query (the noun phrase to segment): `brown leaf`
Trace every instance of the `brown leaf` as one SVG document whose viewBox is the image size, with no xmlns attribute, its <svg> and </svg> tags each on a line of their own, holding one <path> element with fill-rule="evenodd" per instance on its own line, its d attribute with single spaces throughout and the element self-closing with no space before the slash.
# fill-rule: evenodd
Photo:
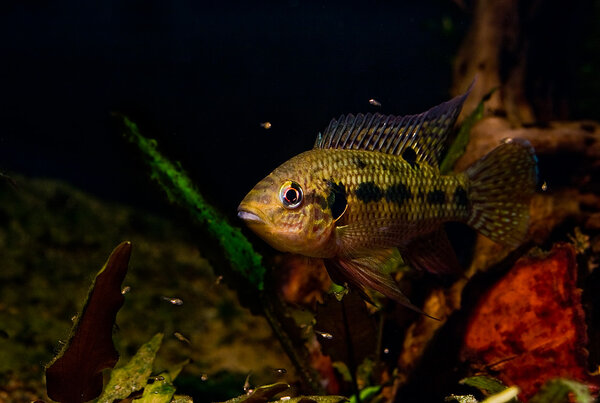
<svg viewBox="0 0 600 403">
<path fill-rule="evenodd" d="M 63 350 L 46 369 L 47 393 L 50 398 L 58 402 L 73 403 L 88 401 L 101 394 L 103 383 L 102 370 L 114 367 L 118 360 L 118 354 L 112 342 L 112 332 L 117 312 L 123 304 L 124 298 L 121 292 L 121 285 L 127 272 L 131 249 L 131 242 L 124 242 L 115 248 L 93 283 L 81 313 L 72 330 L 71 338 Z"/>
<path fill-rule="evenodd" d="M 325 304 L 319 305 L 316 317 L 315 331 L 321 336 L 317 337 L 323 348 L 323 352 L 331 357 L 333 361 L 340 361 L 348 363 L 351 355 L 357 365 L 366 357 L 376 353 L 377 328 L 373 316 L 369 314 L 364 301 L 355 291 L 344 296 L 342 302 L 337 301 L 334 297 L 328 296 Z M 348 329 L 343 321 L 346 315 Z"/>
<path fill-rule="evenodd" d="M 586 329 L 581 301 L 581 290 L 576 287 L 577 268 L 574 248 L 568 244 L 558 244 L 545 256 L 520 258 L 510 271 L 483 296 L 474 310 L 466 330 L 461 357 L 477 369 L 497 372 L 496 376 L 506 384 L 519 386 L 525 399 L 529 398 L 549 379 L 563 377 L 585 382 L 596 382 L 587 372 Z"/>
</svg>

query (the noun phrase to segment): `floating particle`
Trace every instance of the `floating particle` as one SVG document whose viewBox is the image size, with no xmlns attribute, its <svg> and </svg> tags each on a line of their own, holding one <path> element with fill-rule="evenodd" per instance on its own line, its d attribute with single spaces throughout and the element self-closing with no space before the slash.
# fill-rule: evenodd
<svg viewBox="0 0 600 403">
<path fill-rule="evenodd" d="M 267 121 L 265 122 L 260 123 L 260 126 L 263 128 L 268 130 L 269 129 L 273 126 L 272 125 L 270 122 Z"/>
<path fill-rule="evenodd" d="M 548 190 L 548 186 L 546 181 L 544 181 L 541 186 L 541 190 L 545 192 Z"/>
<path fill-rule="evenodd" d="M 389 348 L 385 348 L 383 351 L 384 354 L 389 354 L 390 351 Z"/>
<path fill-rule="evenodd" d="M 220 275 L 216 278 L 215 283 L 217 285 L 221 284 L 221 283 L 223 279 L 223 277 L 224 276 Z"/>
<path fill-rule="evenodd" d="M 205 373 L 201 374 L 201 378 L 200 376 L 201 381 L 207 381 L 208 379 L 208 374 L 203 374 Z"/>
<path fill-rule="evenodd" d="M 174 337 L 178 339 L 178 340 L 191 345 L 191 343 L 189 339 L 185 337 L 182 333 L 176 331 L 176 332 L 173 333 Z"/>
<path fill-rule="evenodd" d="M 183 305 L 183 301 L 179 298 L 174 298 L 163 296 L 162 299 L 169 302 L 174 305 L 180 306 Z"/>
<path fill-rule="evenodd" d="M 125 286 L 121 291 L 122 294 L 124 295 L 130 292 L 131 291 L 131 287 L 129 286 Z"/>
<path fill-rule="evenodd" d="M 324 338 L 325 339 L 329 340 L 333 339 L 333 335 L 329 333 L 325 332 L 323 332 L 315 330 L 315 333 Z"/>
<path fill-rule="evenodd" d="M 381 107 L 381 103 L 377 100 L 373 98 L 372 98 L 367 102 L 372 105 L 377 107 Z"/>
</svg>

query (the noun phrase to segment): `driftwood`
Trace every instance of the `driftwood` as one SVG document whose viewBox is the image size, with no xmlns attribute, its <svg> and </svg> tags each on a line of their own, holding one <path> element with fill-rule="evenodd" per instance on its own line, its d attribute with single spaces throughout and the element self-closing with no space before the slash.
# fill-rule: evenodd
<svg viewBox="0 0 600 403">
<path fill-rule="evenodd" d="M 600 124 L 594 121 L 550 122 L 542 126 L 513 128 L 506 119 L 497 117 L 488 117 L 479 122 L 473 127 L 469 144 L 463 156 L 457 163 L 455 167 L 455 171 L 461 171 L 465 169 L 488 152 L 499 145 L 504 138 L 521 138 L 529 140 L 535 149 L 538 155 L 557 155 L 569 153 L 580 155 L 584 159 L 594 164 L 600 163 Z"/>
</svg>

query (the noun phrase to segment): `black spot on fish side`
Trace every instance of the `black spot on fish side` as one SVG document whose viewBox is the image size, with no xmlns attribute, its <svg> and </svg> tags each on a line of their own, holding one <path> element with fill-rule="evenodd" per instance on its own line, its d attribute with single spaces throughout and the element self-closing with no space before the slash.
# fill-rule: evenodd
<svg viewBox="0 0 600 403">
<path fill-rule="evenodd" d="M 468 199 L 466 191 L 462 186 L 458 186 L 455 191 L 454 194 L 454 203 L 462 207 L 467 207 L 468 205 Z"/>
<path fill-rule="evenodd" d="M 356 191 L 356 195 L 359 200 L 366 203 L 373 201 L 379 201 L 383 196 L 383 191 L 376 185 L 372 182 L 364 182 L 359 185 Z"/>
<path fill-rule="evenodd" d="M 445 203 L 445 193 L 441 190 L 433 190 L 427 194 L 427 199 L 428 203 L 433 204 L 441 204 Z"/>
<path fill-rule="evenodd" d="M 354 164 L 360 169 L 364 169 L 367 165 L 367 164 L 364 160 L 359 157 L 356 157 L 353 161 Z"/>
<path fill-rule="evenodd" d="M 410 191 L 404 184 L 400 183 L 390 187 L 386 189 L 385 196 L 387 201 L 401 205 L 413 196 Z"/>
<path fill-rule="evenodd" d="M 319 195 L 316 195 L 315 198 L 315 202 L 320 206 L 322 210 L 325 210 L 328 206 L 327 200 L 323 196 Z"/>
<path fill-rule="evenodd" d="M 342 183 L 336 184 L 335 182 L 328 180 L 327 183 L 330 189 L 329 194 L 327 198 L 327 204 L 332 212 L 332 216 L 334 220 L 338 220 L 345 211 L 347 206 L 347 199 L 345 187 Z"/>
<path fill-rule="evenodd" d="M 417 155 L 415 151 L 412 147 L 407 147 L 404 151 L 402 155 L 402 158 L 414 168 L 418 165 L 416 163 Z"/>
</svg>

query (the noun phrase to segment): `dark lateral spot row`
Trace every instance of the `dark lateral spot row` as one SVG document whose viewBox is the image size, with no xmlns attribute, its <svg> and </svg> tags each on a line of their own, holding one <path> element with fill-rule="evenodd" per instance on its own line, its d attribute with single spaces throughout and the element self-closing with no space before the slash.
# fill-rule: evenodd
<svg viewBox="0 0 600 403">
<path fill-rule="evenodd" d="M 356 196 L 361 202 L 367 203 L 373 201 L 379 201 L 383 196 L 383 191 L 373 182 L 362 182 L 358 187 L 356 191 Z"/>
<path fill-rule="evenodd" d="M 455 191 L 454 194 L 454 203 L 459 206 L 463 207 L 467 207 L 468 205 L 468 199 L 466 191 L 462 186 L 458 186 Z"/>
<path fill-rule="evenodd" d="M 347 203 L 347 199 L 345 187 L 342 183 L 336 183 L 328 179 L 327 183 L 329 187 L 329 194 L 327 198 L 327 204 L 331 210 L 333 219 L 336 220 L 343 214 L 346 209 Z"/>
<path fill-rule="evenodd" d="M 433 204 L 441 204 L 445 203 L 445 195 L 444 191 L 440 190 L 433 190 L 427 194 L 427 199 L 428 203 Z"/>
<path fill-rule="evenodd" d="M 356 195 L 359 200 L 365 203 L 373 201 L 376 202 L 380 200 L 385 196 L 385 199 L 389 202 L 401 205 L 411 198 L 412 194 L 406 185 L 399 183 L 391 186 L 384 191 L 373 182 L 366 182 L 359 185 L 356 191 Z"/>
<path fill-rule="evenodd" d="M 402 205 L 406 201 L 412 197 L 410 190 L 404 184 L 400 183 L 399 184 L 393 185 L 386 190 L 385 195 L 386 199 L 390 202 L 397 203 L 395 204 Z"/>
<path fill-rule="evenodd" d="M 316 195 L 315 198 L 316 203 L 319 205 L 322 210 L 326 210 L 328 206 L 328 204 L 325 198 L 326 197 L 324 197 L 320 195 Z"/>
<path fill-rule="evenodd" d="M 357 157 L 352 160 L 352 162 L 360 169 L 364 169 L 367 165 L 367 164 L 362 158 L 358 157 Z"/>
</svg>

